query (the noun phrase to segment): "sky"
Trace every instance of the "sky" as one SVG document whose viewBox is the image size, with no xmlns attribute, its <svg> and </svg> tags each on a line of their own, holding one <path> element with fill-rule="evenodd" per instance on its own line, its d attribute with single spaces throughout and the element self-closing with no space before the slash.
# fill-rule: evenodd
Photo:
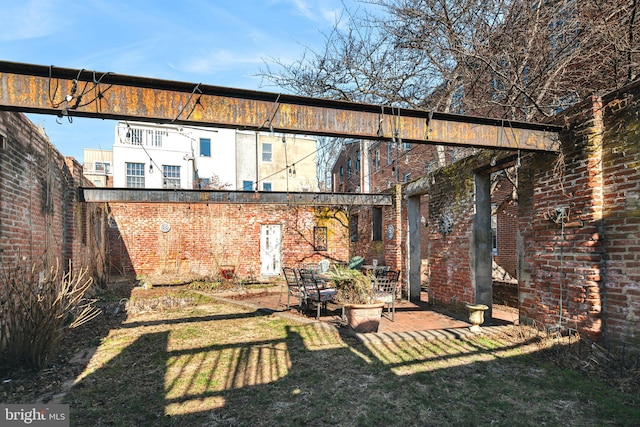
<svg viewBox="0 0 640 427">
<path fill-rule="evenodd" d="M 345 9 L 354 10 L 357 0 L 61 0 L 0 0 L 0 60 L 6 61 L 112 73 L 271 92 L 282 92 L 277 87 L 269 86 L 256 75 L 265 68 L 265 60 L 272 57 L 288 64 L 300 58 L 306 48 L 321 48 L 328 33 L 337 22 L 346 23 Z M 72 123 L 54 116 L 29 114 L 29 118 L 37 125 L 43 127 L 51 141 L 62 154 L 83 161 L 83 148 L 112 149 L 115 122 L 107 120 L 74 118 Z"/>
</svg>

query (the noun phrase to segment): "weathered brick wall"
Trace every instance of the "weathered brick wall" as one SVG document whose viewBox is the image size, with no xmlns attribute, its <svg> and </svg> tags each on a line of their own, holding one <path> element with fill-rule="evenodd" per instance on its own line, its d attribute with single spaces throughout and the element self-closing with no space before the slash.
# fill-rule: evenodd
<svg viewBox="0 0 640 427">
<path fill-rule="evenodd" d="M 20 264 L 44 263 L 48 265 L 59 262 L 64 269 L 71 259 L 74 268 L 86 267 L 98 282 L 104 282 L 105 246 L 104 234 L 105 226 L 104 214 L 100 205 L 86 210 L 77 199 L 77 188 L 80 184 L 91 185 L 83 179 L 81 167 L 77 161 L 64 157 L 58 153 L 41 131 L 21 113 L 0 112 L 0 131 L 3 141 L 0 151 L 0 261 L 6 269 Z"/>
<path fill-rule="evenodd" d="M 429 282 L 429 302 L 461 308 L 466 303 L 476 302 L 472 279 L 472 264 L 470 259 L 472 240 L 472 227 L 475 199 L 474 176 L 469 171 L 468 161 L 461 162 L 441 169 L 434 176 L 435 182 L 429 195 L 429 210 L 428 227 L 430 275 Z"/>
<path fill-rule="evenodd" d="M 604 125 L 602 165 L 603 173 L 603 226 L 598 235 L 604 249 L 605 254 L 600 273 L 603 292 L 601 297 L 604 314 L 603 328 L 607 337 L 612 341 L 634 344 L 640 348 L 640 120 L 638 116 L 640 109 L 640 86 L 636 84 L 603 98 L 604 116 Z"/>
<path fill-rule="evenodd" d="M 563 114 L 562 118 L 568 126 L 566 131 L 561 133 L 562 150 L 560 155 L 540 155 L 527 158 L 523 173 L 529 180 L 530 188 L 522 192 L 530 196 L 530 200 L 520 197 L 520 233 L 523 240 L 523 254 L 520 278 L 520 316 L 525 319 L 531 319 L 547 326 L 571 327 L 596 339 L 602 339 L 601 269 L 603 258 L 601 241 L 602 197 L 602 169 L 601 164 L 602 142 L 602 121 L 600 104 L 596 99 L 592 99 Z"/>
<path fill-rule="evenodd" d="M 316 263 L 325 258 L 334 261 L 349 261 L 349 246 L 347 221 L 338 213 L 330 210 L 282 205 L 221 204 L 110 203 L 110 242 L 109 249 L 112 274 L 179 275 L 184 279 L 191 277 L 212 277 L 217 274 L 219 265 L 231 264 L 236 266 L 236 272 L 242 278 L 260 278 L 260 233 L 262 224 L 282 225 L 282 265 L 298 266 L 303 263 Z M 326 226 L 328 230 L 328 251 L 314 251 L 313 226 Z M 164 223 L 171 225 L 168 232 L 161 231 L 160 226 Z"/>
</svg>

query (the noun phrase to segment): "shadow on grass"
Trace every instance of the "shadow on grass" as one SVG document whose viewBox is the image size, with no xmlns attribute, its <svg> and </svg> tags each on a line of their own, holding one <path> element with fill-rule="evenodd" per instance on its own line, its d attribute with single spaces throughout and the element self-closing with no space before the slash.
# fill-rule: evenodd
<svg viewBox="0 0 640 427">
<path fill-rule="evenodd" d="M 118 332 L 130 334 L 115 338 L 105 350 L 105 361 L 76 385 L 65 401 L 71 405 L 72 424 L 81 426 L 120 425 L 155 426 L 230 425 L 237 426 L 312 425 L 542 425 L 636 425 L 640 423 L 639 397 L 615 393 L 601 384 L 591 382 L 571 372 L 557 369 L 539 362 L 525 353 L 528 342 L 515 342 L 489 337 L 430 342 L 420 341 L 396 341 L 364 344 L 321 324 L 296 325 L 280 318 L 252 313 L 230 313 L 162 321 L 138 322 Z"/>
</svg>

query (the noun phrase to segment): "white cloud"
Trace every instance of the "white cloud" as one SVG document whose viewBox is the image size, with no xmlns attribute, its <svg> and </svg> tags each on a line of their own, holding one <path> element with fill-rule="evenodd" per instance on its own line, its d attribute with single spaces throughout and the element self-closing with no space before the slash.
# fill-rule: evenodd
<svg viewBox="0 0 640 427">
<path fill-rule="evenodd" d="M 54 2 L 43 0 L 29 0 L 27 1 L 13 1 L 9 4 L 3 4 L 0 16 L 0 40 L 2 42 L 29 39 L 44 37 L 61 30 L 65 25 L 67 20 L 64 16 L 64 9 L 62 9 Z"/>
<path fill-rule="evenodd" d="M 220 49 L 215 51 L 194 57 L 189 58 L 185 58 L 179 61 L 169 61 L 169 66 L 179 71 L 204 75 L 226 70 L 240 68 L 247 66 L 251 66 L 262 63 L 261 54 L 248 54 L 240 55 L 239 53 L 224 49 Z"/>
</svg>

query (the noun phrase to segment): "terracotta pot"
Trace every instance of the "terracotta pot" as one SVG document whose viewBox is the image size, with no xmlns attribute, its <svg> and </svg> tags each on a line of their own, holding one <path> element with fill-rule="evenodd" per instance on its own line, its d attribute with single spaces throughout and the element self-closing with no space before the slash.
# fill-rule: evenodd
<svg viewBox="0 0 640 427">
<path fill-rule="evenodd" d="M 226 280 L 230 280 L 234 277 L 235 271 L 235 266 L 229 265 L 222 265 L 220 268 L 220 272 L 222 277 Z"/>
<path fill-rule="evenodd" d="M 359 333 L 364 333 L 377 332 L 379 325 L 384 305 L 384 303 L 377 303 L 373 304 L 353 304 L 345 305 L 345 313 L 348 325 L 355 331 Z"/>
</svg>

